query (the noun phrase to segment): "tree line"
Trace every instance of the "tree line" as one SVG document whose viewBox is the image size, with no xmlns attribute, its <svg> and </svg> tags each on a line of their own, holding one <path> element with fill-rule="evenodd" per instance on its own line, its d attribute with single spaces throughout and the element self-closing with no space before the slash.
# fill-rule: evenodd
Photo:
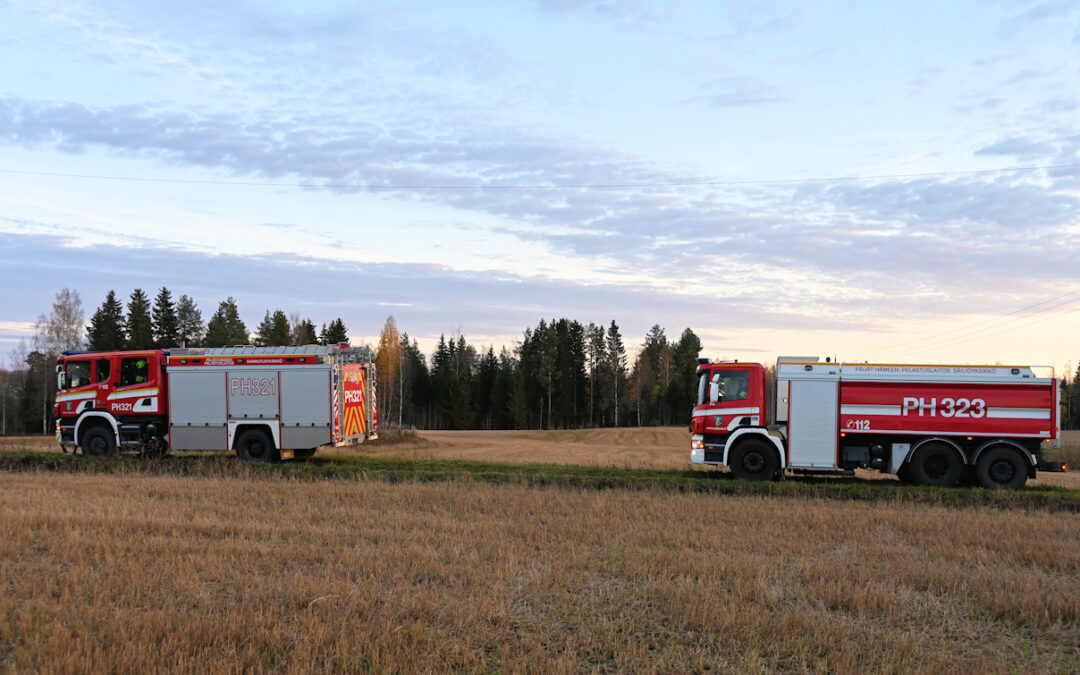
<svg viewBox="0 0 1080 675">
<path fill-rule="evenodd" d="M 87 323 L 79 292 L 66 288 L 57 293 L 50 312 L 39 316 L 29 346 L 22 340 L 9 356 L 9 368 L 0 369 L 0 435 L 49 433 L 52 423 L 52 404 L 56 389 L 55 370 L 56 359 L 63 351 L 82 350 L 103 351 L 190 347 L 218 347 L 236 345 L 282 346 L 293 344 L 335 344 L 349 342 L 347 328 L 340 317 L 323 324 L 317 335 L 314 322 L 295 313 L 291 319 L 280 309 L 267 313 L 253 334 L 240 318 L 236 301 L 231 297 L 221 301 L 213 315 L 204 323 L 201 310 L 190 296 L 182 294 L 174 302 L 171 290 L 162 286 L 151 303 L 147 293 L 136 287 L 125 306 L 111 289 Z"/>
<path fill-rule="evenodd" d="M 430 356 L 421 352 L 417 341 L 398 329 L 393 316 L 386 319 L 375 351 L 380 422 L 420 428 L 459 429 L 543 429 L 687 423 L 695 392 L 695 370 L 702 343 L 689 327 L 671 341 L 661 326 L 653 325 L 631 357 L 617 322 L 597 324 L 562 318 L 541 321 L 523 331 L 521 340 L 509 347 L 476 346 L 462 334 L 441 335 Z M 253 334 L 249 332 L 232 297 L 222 300 L 206 324 L 196 302 L 183 294 L 174 303 L 171 291 L 162 287 L 152 303 L 142 289 L 133 290 L 125 307 L 111 290 L 86 324 L 79 293 L 66 288 L 57 294 L 50 312 L 39 316 L 30 345 L 22 342 L 10 353 L 8 367 L 0 370 L 0 435 L 50 432 L 56 356 L 65 350 L 98 350 L 240 345 L 336 344 L 349 342 L 346 326 L 339 316 L 317 330 L 309 318 L 268 309 Z M 1080 366 L 1060 379 L 1062 429 L 1080 429 Z"/>
<path fill-rule="evenodd" d="M 1080 363 L 1070 378 L 1068 365 L 1063 377 L 1059 380 L 1061 409 L 1061 428 L 1069 430 L 1080 429 Z"/>
<path fill-rule="evenodd" d="M 676 340 L 670 342 L 661 326 L 655 324 L 645 337 L 636 356 L 631 362 L 619 326 L 613 319 L 607 326 L 564 318 L 544 320 L 524 330 L 521 341 L 512 348 L 479 347 L 470 343 L 462 333 L 449 337 L 441 334 L 429 360 L 421 351 L 416 340 L 399 331 L 392 316 L 384 324 L 376 354 L 380 421 L 421 428 L 452 429 L 543 429 L 670 424 L 687 424 L 695 390 L 694 381 L 701 342 L 689 327 Z"/>
<path fill-rule="evenodd" d="M 236 301 L 231 296 L 221 302 L 209 321 L 204 324 L 201 310 L 192 298 L 182 293 L 174 303 L 172 291 L 163 286 L 156 295 L 152 306 L 145 292 L 138 287 L 132 292 L 125 309 L 113 290 L 109 291 L 101 305 L 93 314 L 86 328 L 86 348 L 92 351 L 155 349 L 175 347 L 218 347 L 234 345 L 281 346 L 293 344 L 334 344 L 348 341 L 347 328 L 340 317 L 323 324 L 318 334 L 310 318 L 302 319 L 297 313 L 290 319 L 282 309 L 267 310 L 263 320 L 252 335 L 240 317 Z"/>
<path fill-rule="evenodd" d="M 393 316 L 386 319 L 376 350 L 380 421 L 421 428 L 541 429 L 686 423 L 689 414 L 700 339 L 688 327 L 672 342 L 658 324 L 649 331 L 635 356 L 630 360 L 618 323 L 586 324 L 565 318 L 545 320 L 523 331 L 522 339 L 512 347 L 475 346 L 464 335 L 440 336 L 434 351 L 427 356 L 407 333 L 399 333 Z M 152 301 L 142 289 L 133 290 L 125 305 L 111 289 L 86 324 L 79 292 L 66 289 L 57 294 L 50 313 L 39 316 L 29 347 L 24 341 L 10 354 L 10 367 L 0 371 L 0 434 L 49 433 L 57 356 L 64 351 L 207 347 L 249 344 L 265 346 L 348 343 L 347 327 L 339 316 L 316 331 L 314 322 L 295 313 L 288 317 L 282 309 L 268 310 L 254 332 L 249 331 L 232 296 L 222 301 L 206 323 L 196 302 L 184 293 L 175 300 L 171 290 L 162 286 Z"/>
</svg>

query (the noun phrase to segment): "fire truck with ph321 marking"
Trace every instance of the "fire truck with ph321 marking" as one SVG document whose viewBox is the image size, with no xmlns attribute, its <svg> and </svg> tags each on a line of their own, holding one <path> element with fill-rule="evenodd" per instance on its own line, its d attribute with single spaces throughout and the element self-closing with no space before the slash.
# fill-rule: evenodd
<svg viewBox="0 0 1080 675">
<path fill-rule="evenodd" d="M 184 348 L 157 350 L 100 352 L 66 352 L 57 360 L 57 392 L 54 408 L 57 440 L 65 452 L 104 457 L 122 454 L 164 455 L 170 450 L 201 451 L 234 451 L 241 460 L 260 462 L 311 457 L 319 446 L 352 444 L 377 437 L 376 376 L 370 350 L 343 345 L 320 346 Z"/>
<path fill-rule="evenodd" d="M 768 411 L 766 370 L 761 364 L 699 360 L 697 401 L 691 421 L 691 463 L 728 466 L 737 477 L 753 480 L 783 479 L 785 473 L 852 474 L 857 467 L 897 475 L 902 481 L 933 486 L 975 483 L 992 489 L 1017 489 L 1040 471 L 1067 471 L 1065 464 L 1045 461 L 1041 455 L 1044 441 L 1060 445 L 1059 385 L 1050 367 L 913 365 L 821 362 L 818 357 L 779 357 L 775 377 L 775 412 Z"/>
</svg>

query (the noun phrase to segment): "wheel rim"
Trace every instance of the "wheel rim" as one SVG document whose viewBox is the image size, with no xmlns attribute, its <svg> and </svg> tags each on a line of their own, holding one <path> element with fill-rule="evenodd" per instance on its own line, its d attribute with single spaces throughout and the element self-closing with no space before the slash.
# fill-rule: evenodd
<svg viewBox="0 0 1080 675">
<path fill-rule="evenodd" d="M 261 458 L 265 453 L 265 447 L 262 442 L 258 441 L 254 441 L 248 445 L 248 454 L 254 458 Z"/>
<path fill-rule="evenodd" d="M 945 458 L 939 455 L 934 455 L 927 458 L 924 464 L 924 470 L 927 476 L 936 479 L 941 479 L 948 473 L 948 463 Z"/>
<path fill-rule="evenodd" d="M 989 476 L 994 482 L 1001 483 L 1008 483 L 1015 477 L 1015 468 L 1012 463 L 1007 460 L 1002 459 L 992 463 L 989 468 Z"/>
<path fill-rule="evenodd" d="M 105 439 L 99 436 L 95 436 L 90 439 L 88 444 L 91 455 L 97 456 L 101 456 L 105 454 L 107 447 Z"/>
<path fill-rule="evenodd" d="M 744 469 L 752 474 L 760 471 L 765 467 L 765 460 L 763 455 L 758 452 L 750 452 L 744 456 L 742 463 Z"/>
</svg>

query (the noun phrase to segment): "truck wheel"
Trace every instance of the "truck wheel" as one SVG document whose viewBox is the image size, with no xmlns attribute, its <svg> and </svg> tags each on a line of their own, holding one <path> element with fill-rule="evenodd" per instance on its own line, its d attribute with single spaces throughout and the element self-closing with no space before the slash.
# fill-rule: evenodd
<svg viewBox="0 0 1080 675">
<path fill-rule="evenodd" d="M 263 429 L 248 429 L 241 433 L 236 442 L 236 454 L 242 460 L 249 462 L 267 462 L 276 460 L 278 456 L 271 437 Z"/>
<path fill-rule="evenodd" d="M 995 447 L 987 450 L 981 454 L 976 464 L 975 471 L 979 483 L 984 487 L 991 489 L 1018 489 L 1026 483 L 1028 469 L 1019 453 L 1009 448 L 1003 447 Z"/>
<path fill-rule="evenodd" d="M 914 482 L 921 485 L 940 487 L 948 487 L 954 485 L 958 480 L 962 471 L 960 458 L 954 449 L 942 443 L 929 443 L 918 449 L 912 458 L 909 465 L 909 475 Z"/>
<path fill-rule="evenodd" d="M 778 460 L 775 450 L 765 442 L 757 439 L 751 439 L 739 443 L 731 452 L 729 459 L 729 465 L 733 473 L 739 478 L 746 480 L 769 480 L 775 477 L 778 469 Z"/>
<path fill-rule="evenodd" d="M 85 456 L 102 457 L 115 457 L 117 450 L 115 437 L 112 431 L 100 426 L 95 426 L 84 433 L 80 445 Z"/>
</svg>

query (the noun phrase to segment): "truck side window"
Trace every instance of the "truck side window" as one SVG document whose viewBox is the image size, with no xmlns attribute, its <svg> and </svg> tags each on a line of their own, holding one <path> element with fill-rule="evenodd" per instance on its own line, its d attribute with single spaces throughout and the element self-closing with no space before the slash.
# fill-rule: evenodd
<svg viewBox="0 0 1080 675">
<path fill-rule="evenodd" d="M 95 383 L 102 383 L 108 381 L 111 373 L 111 365 L 109 359 L 98 359 L 96 362 L 96 376 Z"/>
<path fill-rule="evenodd" d="M 727 371 L 720 373 L 720 401 L 724 401 L 743 400 L 748 398 L 749 371 Z"/>
<path fill-rule="evenodd" d="M 139 357 L 137 358 L 126 358 L 121 361 L 119 386 L 125 386 L 147 382 L 149 372 L 148 361 L 145 357 Z"/>
<path fill-rule="evenodd" d="M 65 374 L 64 388 L 74 388 L 91 384 L 90 373 L 90 361 L 72 361 L 67 363 Z"/>
</svg>

